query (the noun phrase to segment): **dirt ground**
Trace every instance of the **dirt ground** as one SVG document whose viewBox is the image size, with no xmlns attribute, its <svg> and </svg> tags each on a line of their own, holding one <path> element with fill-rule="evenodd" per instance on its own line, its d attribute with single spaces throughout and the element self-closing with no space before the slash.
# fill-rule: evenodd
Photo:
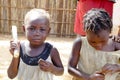
<svg viewBox="0 0 120 80">
<path fill-rule="evenodd" d="M 72 77 L 68 74 L 67 70 L 67 66 L 68 60 L 70 53 L 73 41 L 75 38 L 59 38 L 53 37 L 49 37 L 48 36 L 47 41 L 51 43 L 56 47 L 57 47 L 58 51 L 60 52 L 60 56 L 63 64 L 65 68 L 65 71 L 63 75 L 61 76 L 57 76 L 56 75 L 55 80 L 71 80 Z M 10 80 L 7 76 L 7 69 L 10 63 L 12 57 L 9 52 L 9 41 L 11 40 L 11 36 L 9 35 L 0 35 L 0 80 Z M 19 36 L 19 40 L 24 40 L 26 39 L 22 36 Z"/>
</svg>

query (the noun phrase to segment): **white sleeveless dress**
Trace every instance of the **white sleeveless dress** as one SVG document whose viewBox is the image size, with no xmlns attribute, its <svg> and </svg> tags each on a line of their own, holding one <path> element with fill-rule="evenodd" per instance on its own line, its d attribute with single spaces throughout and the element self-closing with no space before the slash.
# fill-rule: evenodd
<svg viewBox="0 0 120 80">
<path fill-rule="evenodd" d="M 17 78 L 19 80 L 53 80 L 53 74 L 49 73 L 50 72 L 45 72 L 40 69 L 39 66 L 31 66 L 26 64 L 21 60 L 23 59 L 20 59 L 19 70 Z M 51 62 L 50 55 L 47 60 L 45 60 Z"/>
<path fill-rule="evenodd" d="M 100 51 L 96 50 L 90 45 L 89 44 L 86 38 L 87 37 L 82 37 L 82 45 L 80 53 L 80 56 L 78 64 L 78 69 L 81 70 L 86 73 L 91 74 L 95 72 L 96 71 L 102 70 L 101 69 L 106 63 L 110 63 L 113 64 L 118 63 L 119 65 L 120 61 L 120 50 L 118 51 L 108 52 Z M 106 74 L 105 76 L 105 80 L 120 80 L 120 73 L 118 72 L 116 73 L 111 74 L 113 75 L 110 74 Z M 73 78 L 73 80 L 79 80 L 81 79 L 77 79 Z"/>
<path fill-rule="evenodd" d="M 22 56 L 23 58 L 24 56 L 24 60 L 27 55 L 23 54 L 24 53 L 25 49 L 24 51 L 25 47 L 23 43 L 21 50 L 22 49 L 21 53 L 22 51 L 24 52 L 22 53 L 21 54 L 22 58 L 21 56 L 20 59 L 19 68 L 17 76 L 15 79 L 16 80 L 53 80 L 53 74 L 49 72 L 46 72 L 42 71 L 38 65 L 29 65 L 24 62 Z M 52 47 L 51 48 L 50 44 L 46 43 L 46 46 L 42 54 L 43 55 L 47 53 L 50 53 L 50 51 Z M 46 61 L 50 62 L 51 63 L 52 63 L 50 55 L 45 55 L 46 59 Z M 27 61 L 29 61 L 29 62 L 37 58 L 39 59 L 39 56 L 37 57 L 33 59 L 33 58 Z M 47 56 L 49 57 L 46 57 Z"/>
</svg>

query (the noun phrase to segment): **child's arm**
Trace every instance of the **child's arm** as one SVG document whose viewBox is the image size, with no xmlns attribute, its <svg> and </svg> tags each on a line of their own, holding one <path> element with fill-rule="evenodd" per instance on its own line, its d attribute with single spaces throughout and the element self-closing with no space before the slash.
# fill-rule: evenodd
<svg viewBox="0 0 120 80">
<path fill-rule="evenodd" d="M 72 50 L 72 51 L 68 65 L 68 72 L 72 75 L 80 79 L 87 80 L 88 80 L 88 74 L 86 74 L 83 72 L 77 69 L 77 66 L 80 55 L 80 51 L 82 42 L 81 39 L 77 39 L 73 45 Z"/>
<path fill-rule="evenodd" d="M 120 64 L 105 64 L 107 65 L 103 66 L 101 73 L 105 74 L 110 73 L 111 73 L 111 74 L 116 72 L 120 72 Z"/>
<path fill-rule="evenodd" d="M 39 61 L 39 65 L 42 70 L 48 72 L 50 72 L 56 75 L 62 75 L 64 71 L 64 69 L 60 58 L 59 53 L 56 48 L 53 48 L 51 51 L 51 59 L 53 63 L 53 64 L 49 62 L 42 60 Z"/>
<path fill-rule="evenodd" d="M 114 42 L 115 46 L 115 50 L 120 50 L 120 42 Z"/>
<path fill-rule="evenodd" d="M 15 78 L 18 72 L 19 58 L 19 56 L 14 56 L 14 51 L 17 46 L 16 43 L 15 44 L 12 40 L 10 43 L 10 52 L 12 55 L 12 60 L 9 67 L 7 71 L 8 77 L 12 79 Z"/>
<path fill-rule="evenodd" d="M 118 34 L 116 35 L 111 35 L 110 38 L 111 38 L 115 41 L 120 43 L 120 26 L 117 27 L 119 27 Z"/>
<path fill-rule="evenodd" d="M 51 52 L 51 57 L 53 64 L 54 64 L 52 69 L 51 72 L 56 75 L 62 75 L 64 71 L 64 68 L 61 60 L 60 57 L 58 50 L 55 48 L 53 48 Z"/>
<path fill-rule="evenodd" d="M 120 35 L 118 36 L 113 35 L 109 37 L 112 38 L 113 41 L 120 43 Z"/>
</svg>

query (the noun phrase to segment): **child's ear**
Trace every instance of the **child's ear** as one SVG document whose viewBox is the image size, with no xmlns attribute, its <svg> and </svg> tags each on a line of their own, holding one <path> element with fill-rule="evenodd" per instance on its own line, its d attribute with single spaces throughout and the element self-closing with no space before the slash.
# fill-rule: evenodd
<svg viewBox="0 0 120 80">
<path fill-rule="evenodd" d="M 24 25 L 22 26 L 24 33 L 25 31 L 25 26 Z"/>
<path fill-rule="evenodd" d="M 49 26 L 48 35 L 50 32 L 51 28 Z"/>
</svg>

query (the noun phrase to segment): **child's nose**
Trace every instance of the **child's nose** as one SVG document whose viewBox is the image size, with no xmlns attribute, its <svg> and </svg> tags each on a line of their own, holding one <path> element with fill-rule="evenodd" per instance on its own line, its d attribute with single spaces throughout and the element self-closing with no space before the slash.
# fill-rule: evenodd
<svg viewBox="0 0 120 80">
<path fill-rule="evenodd" d="M 35 32 L 35 34 L 39 35 L 40 34 L 40 30 L 38 29 L 36 29 Z"/>
</svg>

